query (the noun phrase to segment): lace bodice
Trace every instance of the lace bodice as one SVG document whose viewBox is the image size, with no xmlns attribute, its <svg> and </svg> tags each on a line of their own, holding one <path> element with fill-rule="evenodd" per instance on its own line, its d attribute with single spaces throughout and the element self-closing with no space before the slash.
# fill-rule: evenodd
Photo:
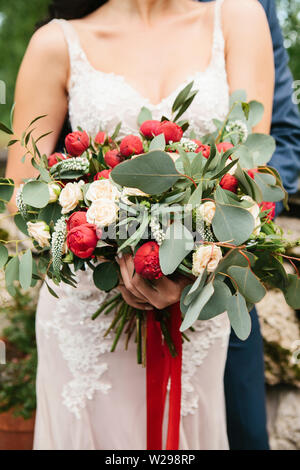
<svg viewBox="0 0 300 470">
<path fill-rule="evenodd" d="M 73 130 L 80 126 L 93 136 L 101 129 L 112 135 L 117 124 L 122 121 L 121 135 L 138 132 L 136 120 L 140 110 L 144 105 L 152 111 L 154 119 L 160 119 L 162 115 L 170 115 L 173 102 L 176 96 L 184 86 L 192 80 L 199 91 L 193 103 L 181 119 L 188 119 L 196 133 L 203 134 L 214 130 L 213 118 L 223 119 L 228 111 L 229 96 L 224 55 L 224 40 L 221 25 L 221 5 L 224 0 L 217 0 L 216 5 L 212 55 L 210 63 L 204 72 L 198 72 L 188 78 L 167 97 L 155 106 L 131 86 L 124 77 L 113 73 L 104 73 L 93 68 L 81 46 L 77 34 L 69 22 L 64 20 L 53 20 L 62 27 L 68 45 L 70 58 L 69 113 Z M 38 314 L 37 325 L 48 340 L 54 334 L 57 339 L 62 358 L 67 364 L 70 380 L 66 380 L 61 393 L 64 405 L 79 418 L 88 400 L 94 398 L 96 392 L 109 393 L 111 385 L 107 376 L 112 353 L 109 353 L 112 339 L 111 335 L 102 338 L 112 319 L 108 317 L 100 317 L 95 323 L 90 318 L 106 296 L 93 286 L 91 273 L 80 273 L 78 289 L 67 286 L 56 288 L 60 296 L 53 309 L 43 307 L 50 301 L 42 298 Z M 227 317 L 221 316 L 208 321 L 197 323 L 190 342 L 185 342 L 183 348 L 182 392 L 182 415 L 194 414 L 201 397 L 195 391 L 194 379 L 197 369 L 205 360 L 213 345 L 219 341 L 223 346 L 219 345 L 217 349 L 226 348 L 229 334 L 229 323 Z M 131 359 L 133 367 L 135 360 L 134 354 Z M 42 297 L 48 295 L 45 288 Z"/>
<path fill-rule="evenodd" d="M 199 90 L 193 103 L 182 117 L 190 122 L 191 128 L 198 134 L 203 135 L 214 130 L 213 118 L 223 120 L 228 110 L 228 98 L 229 94 L 224 54 L 224 39 L 221 24 L 221 5 L 224 0 L 216 0 L 215 11 L 215 19 L 211 60 L 205 71 L 200 71 L 190 76 L 167 97 L 154 106 L 148 99 L 144 97 L 121 75 L 99 71 L 92 66 L 82 48 L 76 31 L 67 20 L 52 20 L 62 27 L 68 46 L 70 61 L 69 99 L 69 112 L 72 129 L 76 130 L 79 125 L 94 137 L 100 129 L 111 135 L 117 125 L 121 120 L 122 124 L 120 133 L 121 137 L 129 133 L 138 134 L 137 117 L 142 107 L 145 106 L 151 110 L 154 119 L 160 119 L 162 115 L 171 116 L 171 107 L 176 96 L 190 81 L 194 80 L 194 88 Z"/>
</svg>

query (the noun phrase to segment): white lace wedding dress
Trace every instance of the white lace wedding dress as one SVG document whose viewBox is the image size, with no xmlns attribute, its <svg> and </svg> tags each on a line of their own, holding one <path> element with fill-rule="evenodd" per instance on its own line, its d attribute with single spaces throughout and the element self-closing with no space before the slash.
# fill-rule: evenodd
<svg viewBox="0 0 300 470">
<path fill-rule="evenodd" d="M 102 337 L 110 323 L 112 315 L 99 317 L 96 321 L 91 321 L 91 316 L 105 299 L 105 295 L 93 286 L 91 274 L 87 272 L 79 274 L 79 287 L 75 289 L 65 285 L 55 289 L 60 296 L 59 301 L 51 296 L 44 286 L 41 291 L 37 315 L 37 335 L 39 359 L 37 381 L 37 393 L 38 403 L 34 449 L 69 450 L 111 449 L 118 450 L 146 449 L 146 371 L 136 363 L 136 346 L 133 341 L 126 353 L 121 343 L 115 353 L 109 353 L 113 336 Z M 222 0 L 217 0 L 213 46 L 211 62 L 206 70 L 191 75 L 170 95 L 155 106 L 131 86 L 124 77 L 113 73 L 104 73 L 94 69 L 88 61 L 73 27 L 66 20 L 54 20 L 63 30 L 69 48 L 71 71 L 69 90 L 69 108 L 71 123 L 74 131 L 79 125 L 94 136 L 100 128 L 112 134 L 117 122 L 122 121 L 121 134 L 138 133 L 136 118 L 142 106 L 146 106 L 152 111 L 154 119 L 160 119 L 161 115 L 169 115 L 174 98 L 183 87 L 192 80 L 199 91 L 192 105 L 185 115 L 197 133 L 202 134 L 213 130 L 212 118 L 223 119 L 228 109 L 228 88 L 224 55 L 224 42 L 221 25 L 220 10 Z M 191 342 L 185 342 L 183 348 L 182 395 L 182 412 L 180 442 L 180 449 L 204 450 L 209 449 L 228 449 L 226 430 L 223 378 L 230 329 L 227 314 L 211 320 L 196 323 L 194 334 L 190 334 Z"/>
</svg>

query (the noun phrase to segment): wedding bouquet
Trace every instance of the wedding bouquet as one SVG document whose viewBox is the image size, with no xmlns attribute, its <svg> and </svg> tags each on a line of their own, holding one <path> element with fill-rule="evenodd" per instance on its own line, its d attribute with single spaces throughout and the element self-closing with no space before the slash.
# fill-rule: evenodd
<svg viewBox="0 0 300 470">
<path fill-rule="evenodd" d="M 39 152 L 38 143 L 43 136 L 35 140 L 32 136 L 33 126 L 43 115 L 32 121 L 20 139 L 11 140 L 9 146 L 19 142 L 27 149 L 23 159 L 30 157 L 33 166 L 39 173 L 38 177 L 25 180 L 16 197 L 18 212 L 14 217 L 16 225 L 33 243 L 33 249 L 19 251 L 20 240 L 0 242 L 0 268 L 4 268 L 7 291 L 15 295 L 15 281 L 25 290 L 40 280 L 45 282 L 51 294 L 58 296 L 48 282 L 49 277 L 55 284 L 66 283 L 76 288 L 76 271 L 92 269 L 95 286 L 106 292 L 113 291 L 119 284 L 120 275 L 117 254 L 132 253 L 136 272 L 151 283 L 163 276 L 187 276 L 191 281 L 182 293 L 180 305 L 182 316 L 181 333 L 186 340 L 192 340 L 193 323 L 197 320 L 207 320 L 226 311 L 235 332 L 240 339 L 247 339 L 251 329 L 250 309 L 266 294 L 265 284 L 282 289 L 289 306 L 300 307 L 299 274 L 291 258 L 286 253 L 289 246 L 280 229 L 273 221 L 276 202 L 283 200 L 287 207 L 287 197 L 276 169 L 266 166 L 275 149 L 274 139 L 268 135 L 251 133 L 263 114 L 263 106 L 255 101 L 247 102 L 245 92 L 239 91 L 232 95 L 228 114 L 223 122 L 215 120 L 216 132 L 201 137 L 181 118 L 196 96 L 192 82 L 177 96 L 172 108 L 172 116 L 154 120 L 148 108 L 142 108 L 138 118 L 140 134 L 119 138 L 121 122 L 111 136 L 102 130 L 93 139 L 82 129 L 67 135 L 65 142 L 65 152 L 46 156 Z M 135 332 L 139 362 L 141 362 L 147 312 L 137 310 L 125 304 L 120 293 L 113 293 L 93 316 L 115 312 L 109 331 L 116 330 L 112 352 L 124 330 L 127 336 L 126 344 Z M 2 178 L 0 182 L 0 211 L 4 211 L 14 192 L 14 180 Z M 170 312 L 157 310 L 156 319 L 160 322 L 163 335 L 172 355 L 176 353 L 168 327 Z M 295 269 L 297 274 L 287 274 L 283 264 L 286 257 Z M 13 135 L 13 130 L 1 123 L 1 130 Z M 6 248 L 12 244 L 16 246 L 15 252 Z M 185 333 L 186 329 L 192 331 L 189 338 Z"/>
</svg>

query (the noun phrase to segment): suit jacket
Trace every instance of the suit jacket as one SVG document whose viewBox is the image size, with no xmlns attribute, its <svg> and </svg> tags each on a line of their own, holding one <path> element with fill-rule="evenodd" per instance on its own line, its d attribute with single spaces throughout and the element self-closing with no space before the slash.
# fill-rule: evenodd
<svg viewBox="0 0 300 470">
<path fill-rule="evenodd" d="M 284 46 L 282 34 L 277 16 L 275 0 L 259 0 L 265 10 L 272 36 L 276 71 L 275 80 L 275 87 L 271 133 L 275 139 L 277 144 L 276 150 L 270 162 L 270 166 L 274 166 L 279 172 L 282 178 L 285 189 L 291 194 L 297 192 L 298 186 L 298 177 L 300 169 L 300 118 L 298 108 L 292 101 L 293 89 L 293 80 L 292 75 L 288 66 L 289 58 Z M 202 1 L 212 1 L 210 0 L 199 0 Z"/>
</svg>

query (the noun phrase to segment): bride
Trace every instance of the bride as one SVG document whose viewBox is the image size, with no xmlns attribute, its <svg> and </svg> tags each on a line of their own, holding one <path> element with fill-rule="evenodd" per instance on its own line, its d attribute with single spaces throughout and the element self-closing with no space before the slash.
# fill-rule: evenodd
<svg viewBox="0 0 300 470">
<path fill-rule="evenodd" d="M 37 31 L 30 42 L 19 73 L 16 89 L 14 127 L 19 136 L 33 117 L 47 113 L 36 131 L 37 135 L 54 131 L 40 143 L 40 150 L 49 156 L 54 150 L 68 111 L 73 131 L 79 126 L 94 136 L 101 129 L 111 134 L 118 122 L 122 121 L 121 135 L 138 132 L 136 117 L 143 105 L 152 111 L 154 119 L 169 115 L 174 98 L 191 79 L 199 92 L 185 116 L 197 132 L 203 134 L 214 130 L 213 118 L 223 119 L 228 111 L 228 94 L 237 89 L 246 89 L 249 98 L 263 102 L 265 107 L 264 119 L 254 131 L 269 132 L 272 108 L 274 74 L 272 44 L 265 14 L 257 0 L 219 0 L 201 3 L 190 0 L 56 0 L 50 10 L 55 18 Z M 102 337 L 111 321 L 107 316 L 91 322 L 91 316 L 106 296 L 93 287 L 89 273 L 80 273 L 79 288 L 65 287 L 58 289 L 59 299 L 53 298 L 43 286 L 41 291 L 37 314 L 37 336 L 39 360 L 37 382 L 38 403 L 35 436 L 35 449 L 67 450 L 100 449 L 146 449 L 146 403 L 145 370 L 136 364 L 134 343 L 126 353 L 121 344 L 115 353 L 109 353 L 112 337 Z M 183 349 L 182 398 L 180 449 L 227 449 L 223 380 L 229 333 L 228 317 L 224 314 L 211 320 L 198 323 L 190 343 L 185 342 Z M 184 283 L 176 283 L 164 278 L 158 282 L 155 291 L 133 274 L 132 259 L 128 257 L 120 260 L 123 283 L 119 288 L 128 304 L 145 309 L 167 307 L 178 300 Z M 32 166 L 20 164 L 21 148 L 15 147 L 10 151 L 7 174 L 20 184 L 23 178 L 32 177 Z"/>
</svg>

